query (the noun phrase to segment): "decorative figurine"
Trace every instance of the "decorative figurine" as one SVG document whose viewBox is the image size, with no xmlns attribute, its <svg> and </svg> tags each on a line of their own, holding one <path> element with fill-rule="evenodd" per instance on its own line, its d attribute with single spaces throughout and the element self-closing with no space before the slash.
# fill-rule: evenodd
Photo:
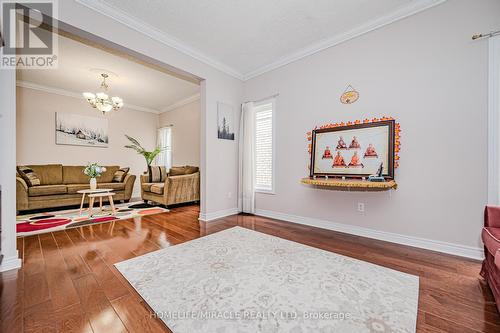
<svg viewBox="0 0 500 333">
<path fill-rule="evenodd" d="M 360 162 L 360 157 L 359 159 L 358 153 L 359 152 L 355 151 L 348 166 L 351 167 L 359 167 L 363 168 L 364 167 L 363 163 Z"/>
<path fill-rule="evenodd" d="M 384 182 L 385 180 L 386 179 L 382 176 L 383 170 L 383 163 L 381 163 L 378 169 L 376 174 L 372 175 L 369 176 L 368 180 L 372 182 Z"/>
<path fill-rule="evenodd" d="M 346 164 L 344 159 L 340 152 L 341 151 L 337 151 L 337 153 L 334 159 L 333 163 L 332 168 L 335 167 L 346 167 Z"/>
<path fill-rule="evenodd" d="M 368 146 L 364 155 L 364 158 L 378 158 L 378 154 L 377 154 L 375 149 L 373 145 L 370 143 Z"/>
<path fill-rule="evenodd" d="M 359 142 L 356 136 L 354 136 L 349 147 L 349 149 L 360 149 L 361 147 Z"/>
<path fill-rule="evenodd" d="M 336 148 L 337 150 L 342 149 L 347 149 L 347 146 L 342 136 L 340 136 L 338 142 L 338 144 Z"/>
<path fill-rule="evenodd" d="M 323 154 L 322 159 L 332 159 L 333 157 L 331 153 L 330 147 L 328 146 L 326 146 L 326 147 Z"/>
</svg>

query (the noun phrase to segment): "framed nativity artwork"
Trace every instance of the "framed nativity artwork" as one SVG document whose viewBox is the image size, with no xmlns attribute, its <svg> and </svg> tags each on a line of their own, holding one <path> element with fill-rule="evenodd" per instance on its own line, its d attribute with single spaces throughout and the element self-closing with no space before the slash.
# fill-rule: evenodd
<svg viewBox="0 0 500 333">
<path fill-rule="evenodd" d="M 329 128 L 317 129 L 312 132 L 312 143 L 310 176 L 347 177 L 365 177 L 376 173 L 382 164 L 382 176 L 388 179 L 394 179 L 394 162 L 395 152 L 394 148 L 395 138 L 395 120 L 385 120 L 371 123 L 363 123 Z"/>
</svg>

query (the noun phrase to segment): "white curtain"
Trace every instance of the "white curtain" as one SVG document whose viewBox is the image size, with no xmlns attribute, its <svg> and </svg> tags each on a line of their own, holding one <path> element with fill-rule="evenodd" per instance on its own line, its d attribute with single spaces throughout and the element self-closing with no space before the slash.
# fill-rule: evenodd
<svg viewBox="0 0 500 333">
<path fill-rule="evenodd" d="M 239 186 L 238 207 L 241 212 L 255 214 L 255 119 L 253 102 L 243 103 L 240 120 L 239 151 Z"/>
<path fill-rule="evenodd" d="M 164 127 L 157 130 L 157 146 L 163 149 L 157 156 L 156 161 L 157 166 L 165 166 L 168 172 L 172 165 L 172 143 L 171 136 L 172 127 Z"/>
</svg>

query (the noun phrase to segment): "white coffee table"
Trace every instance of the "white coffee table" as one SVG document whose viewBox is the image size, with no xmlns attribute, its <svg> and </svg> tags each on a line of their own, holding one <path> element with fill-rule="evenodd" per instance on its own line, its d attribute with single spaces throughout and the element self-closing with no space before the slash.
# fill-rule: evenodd
<svg viewBox="0 0 500 333">
<path fill-rule="evenodd" d="M 82 198 L 80 207 L 79 216 L 81 216 L 83 209 L 83 207 L 86 194 L 87 195 L 99 193 L 105 193 L 113 191 L 112 189 L 94 189 L 96 190 L 84 189 L 86 190 L 81 190 L 77 191 L 77 193 L 82 194 Z M 89 210 L 91 206 L 89 204 Z"/>
<path fill-rule="evenodd" d="M 96 198 L 99 198 L 100 204 L 100 210 L 102 213 L 103 209 L 103 206 L 102 201 L 103 197 L 107 197 L 111 207 L 112 213 L 115 216 L 116 212 L 114 204 L 113 197 L 115 193 L 108 191 L 109 192 L 105 192 L 88 194 L 89 200 L 90 200 L 89 205 L 89 218 L 92 217 L 93 213 L 93 206 Z"/>
</svg>

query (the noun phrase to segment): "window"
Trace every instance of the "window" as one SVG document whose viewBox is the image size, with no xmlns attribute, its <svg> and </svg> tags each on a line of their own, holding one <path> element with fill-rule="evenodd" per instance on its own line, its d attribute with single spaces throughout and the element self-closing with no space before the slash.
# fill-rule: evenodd
<svg viewBox="0 0 500 333">
<path fill-rule="evenodd" d="M 157 165 L 166 167 L 167 171 L 171 168 L 172 164 L 172 127 L 165 127 L 158 129 L 157 136 L 157 146 L 163 149 L 157 156 Z"/>
<path fill-rule="evenodd" d="M 255 129 L 256 133 L 255 138 L 255 160 L 256 166 L 255 171 L 256 179 L 255 183 L 256 191 L 272 193 L 274 190 L 274 160 L 273 156 L 274 150 L 274 104 L 275 106 L 274 100 L 264 102 L 257 104 L 255 108 Z"/>
</svg>

